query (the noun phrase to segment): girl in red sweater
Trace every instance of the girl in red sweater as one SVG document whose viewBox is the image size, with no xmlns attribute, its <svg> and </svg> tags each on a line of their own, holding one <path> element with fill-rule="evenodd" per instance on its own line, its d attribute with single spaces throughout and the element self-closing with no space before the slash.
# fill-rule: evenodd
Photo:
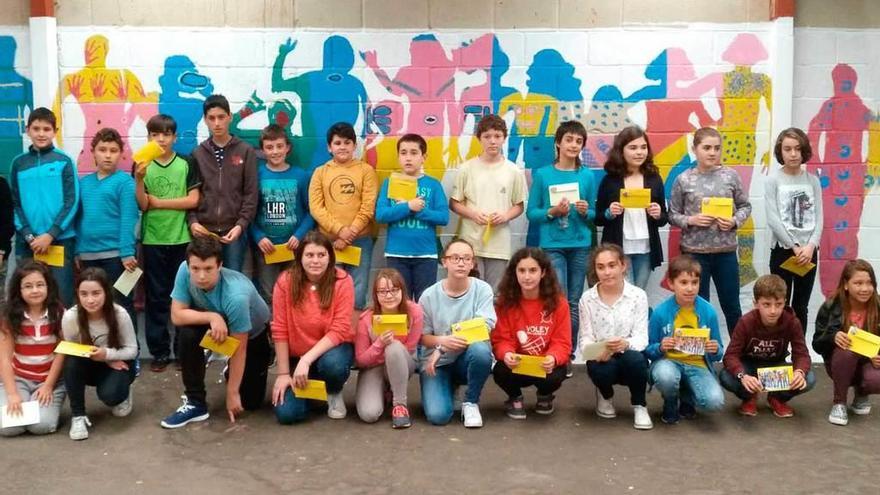
<svg viewBox="0 0 880 495">
<path fill-rule="evenodd" d="M 523 402 L 522 387 L 535 386 L 537 390 L 536 414 L 551 415 L 554 410 L 554 392 L 559 389 L 565 379 L 566 367 L 572 347 L 569 305 L 559 285 L 555 272 L 547 255 L 538 248 L 526 247 L 516 252 L 509 263 L 499 286 L 499 293 L 496 305 L 497 323 L 491 334 L 493 349 L 497 362 L 493 370 L 494 381 L 507 393 L 509 398 L 505 403 L 506 414 L 513 419 L 526 419 L 526 414 Z M 541 356 L 540 368 L 547 375 L 543 378 L 520 374 L 513 371 L 522 361 L 521 356 Z"/>
<path fill-rule="evenodd" d="M 281 424 L 291 424 L 306 419 L 308 412 L 306 400 L 295 397 L 291 388 L 304 388 L 309 379 L 325 380 L 328 397 L 328 416 L 333 419 L 344 419 L 347 413 L 341 392 L 348 377 L 353 359 L 353 334 L 351 321 L 354 305 L 354 291 L 352 279 L 345 271 L 335 267 L 335 255 L 332 244 L 327 237 L 314 230 L 305 236 L 295 252 L 295 261 L 289 270 L 280 275 L 273 290 L 273 308 L 272 335 L 278 360 L 272 396 L 276 417 Z"/>
</svg>

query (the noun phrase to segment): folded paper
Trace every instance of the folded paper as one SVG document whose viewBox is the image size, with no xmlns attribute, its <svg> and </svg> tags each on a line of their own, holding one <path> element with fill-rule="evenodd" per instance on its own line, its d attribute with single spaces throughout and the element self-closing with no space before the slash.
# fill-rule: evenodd
<svg viewBox="0 0 880 495">
<path fill-rule="evenodd" d="M 620 189 L 620 203 L 623 208 L 642 209 L 648 208 L 650 206 L 651 190 L 647 188 L 632 188 L 628 189 Z"/>
<path fill-rule="evenodd" d="M 341 264 L 345 264 L 353 266 L 359 266 L 361 261 L 361 248 L 354 246 L 348 246 L 342 250 L 335 250 L 336 262 Z"/>
<path fill-rule="evenodd" d="M 811 271 L 816 267 L 816 264 L 809 262 L 802 265 L 798 263 L 798 259 L 796 256 L 792 256 L 780 265 L 780 267 L 788 271 L 798 275 L 802 277 Z"/>
<path fill-rule="evenodd" d="M 125 270 L 116 281 L 113 287 L 124 296 L 128 296 L 131 292 L 143 274 L 142 268 L 137 267 L 132 271 Z"/>
<path fill-rule="evenodd" d="M 60 341 L 57 345 L 54 351 L 56 353 L 79 357 L 89 357 L 93 352 L 97 350 L 97 347 L 92 345 L 86 345 L 68 341 Z"/>
<path fill-rule="evenodd" d="M 569 203 L 574 203 L 580 199 L 579 183 L 575 182 L 573 183 L 568 183 L 549 186 L 549 196 L 550 206 L 556 206 L 564 199 L 568 199 Z"/>
<path fill-rule="evenodd" d="M 545 358 L 544 356 L 536 356 L 516 354 L 520 359 L 519 364 L 512 369 L 512 373 L 541 378 L 546 378 L 546 373 L 542 365 Z"/>
<path fill-rule="evenodd" d="M 275 244 L 273 253 L 264 254 L 264 259 L 266 264 L 274 264 L 283 263 L 291 261 L 295 258 L 293 251 L 288 248 L 287 244 Z"/>
<path fill-rule="evenodd" d="M 851 325 L 848 332 L 851 344 L 849 350 L 857 354 L 870 358 L 876 357 L 880 352 L 880 337 Z"/>
<path fill-rule="evenodd" d="M 201 340 L 199 345 L 204 348 L 218 353 L 230 357 L 234 355 L 240 344 L 238 340 L 229 336 L 221 343 L 212 338 L 210 332 L 206 332 Z"/>
<path fill-rule="evenodd" d="M 414 177 L 399 173 L 392 173 L 389 178 L 389 183 L 387 192 L 387 196 L 389 199 L 401 201 L 408 201 L 417 198 L 417 179 Z"/>
<path fill-rule="evenodd" d="M 710 197 L 706 198 L 703 198 L 701 212 L 704 215 L 720 218 L 729 219 L 733 217 L 734 210 L 733 199 L 724 197 Z"/>
<path fill-rule="evenodd" d="M 408 333 L 408 318 L 406 314 L 383 314 L 381 315 L 373 315 L 373 321 L 372 328 L 374 335 L 379 336 L 388 331 L 392 331 L 395 336 L 406 336 Z"/>
<path fill-rule="evenodd" d="M 8 406 L 4 406 L 0 407 L 0 428 L 5 428 L 25 426 L 31 425 L 39 423 L 39 404 L 37 400 L 21 402 L 21 414 L 9 414 L 8 410 Z"/>
<path fill-rule="evenodd" d="M 452 334 L 465 340 L 469 344 L 489 340 L 489 328 L 484 318 L 477 318 L 459 322 L 451 325 Z"/>
<path fill-rule="evenodd" d="M 327 401 L 327 391 L 325 382 L 321 380 L 308 380 L 305 388 L 293 388 L 295 397 L 302 399 L 310 399 L 314 400 Z"/>
<path fill-rule="evenodd" d="M 64 267 L 64 259 L 65 255 L 64 246 L 56 245 L 50 245 L 47 252 L 43 254 L 34 254 L 34 260 L 42 262 L 50 266 L 59 267 Z"/>
</svg>

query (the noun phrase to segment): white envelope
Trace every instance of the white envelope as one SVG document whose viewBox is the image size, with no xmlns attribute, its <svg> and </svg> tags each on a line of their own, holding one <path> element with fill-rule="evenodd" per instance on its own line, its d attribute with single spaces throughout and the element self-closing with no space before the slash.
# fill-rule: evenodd
<svg viewBox="0 0 880 495">
<path fill-rule="evenodd" d="M 120 276 L 114 284 L 114 288 L 124 296 L 128 296 L 144 272 L 137 266 L 134 271 L 130 272 L 126 270 Z"/>
<path fill-rule="evenodd" d="M 551 207 L 557 205 L 563 198 L 567 198 L 572 204 L 580 199 L 579 183 L 575 182 L 576 183 L 567 183 L 548 186 L 550 205 Z"/>
<path fill-rule="evenodd" d="M 7 406 L 0 407 L 0 427 L 4 428 L 33 425 L 39 423 L 39 406 L 38 401 L 33 401 L 21 402 L 22 415 L 9 415 L 7 411 Z"/>
<path fill-rule="evenodd" d="M 595 360 L 605 352 L 606 348 L 606 342 L 596 342 L 598 343 L 586 344 L 582 349 L 582 358 L 586 361 Z"/>
</svg>

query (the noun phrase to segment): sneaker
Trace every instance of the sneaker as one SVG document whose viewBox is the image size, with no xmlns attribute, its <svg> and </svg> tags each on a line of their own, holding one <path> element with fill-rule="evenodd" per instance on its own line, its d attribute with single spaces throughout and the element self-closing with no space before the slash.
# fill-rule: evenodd
<svg viewBox="0 0 880 495">
<path fill-rule="evenodd" d="M 348 413 L 341 392 L 337 393 L 328 393 L 328 407 L 327 414 L 330 419 L 344 419 Z"/>
<path fill-rule="evenodd" d="M 848 418 L 847 409 L 845 404 L 834 404 L 832 407 L 828 417 L 828 421 L 833 424 L 838 425 L 844 426 L 848 424 Z"/>
<path fill-rule="evenodd" d="M 205 405 L 190 404 L 187 398 L 184 395 L 182 405 L 173 413 L 161 421 L 160 425 L 165 428 L 173 429 L 182 427 L 191 422 L 199 422 L 209 419 L 209 414 Z"/>
<path fill-rule="evenodd" d="M 851 406 L 853 413 L 857 415 L 866 415 L 870 414 L 871 410 L 871 404 L 869 396 L 865 395 L 856 395 L 853 399 Z"/>
<path fill-rule="evenodd" d="M 648 430 L 653 428 L 653 424 L 646 406 L 633 406 L 634 424 L 634 429 L 644 430 Z"/>
<path fill-rule="evenodd" d="M 141 373 L 141 365 L 139 357 L 135 357 L 133 365 L 134 363 L 135 378 L 136 378 L 140 377 Z"/>
<path fill-rule="evenodd" d="M 697 412 L 693 404 L 687 402 L 681 401 L 679 405 L 679 413 L 680 417 L 688 420 L 696 418 Z"/>
<path fill-rule="evenodd" d="M 566 375 L 565 373 L 566 378 L 572 378 L 574 373 L 573 366 L 571 362 L 569 361 L 570 362 L 566 364 Z"/>
<path fill-rule="evenodd" d="M 405 405 L 399 404 L 393 406 L 392 413 L 392 428 L 395 429 L 409 428 L 412 424 L 408 409 Z"/>
<path fill-rule="evenodd" d="M 462 402 L 462 416 L 465 428 L 480 428 L 484 425 L 478 404 L 467 402 Z"/>
<path fill-rule="evenodd" d="M 742 401 L 741 405 L 738 410 L 740 415 L 752 417 L 757 415 L 757 396 L 753 395 L 748 399 Z"/>
<path fill-rule="evenodd" d="M 164 372 L 170 363 L 171 362 L 170 358 L 166 356 L 167 357 L 154 358 L 150 365 L 150 370 L 157 373 Z"/>
<path fill-rule="evenodd" d="M 538 396 L 535 408 L 535 413 L 543 415 L 551 415 L 555 411 L 554 402 L 554 397 L 552 394 L 545 396 Z"/>
<path fill-rule="evenodd" d="M 111 409 L 112 414 L 117 417 L 125 417 L 129 415 L 132 411 L 133 404 L 132 401 L 133 390 L 130 389 L 128 397 L 122 402 L 118 404 Z"/>
<path fill-rule="evenodd" d="M 616 412 L 611 399 L 606 399 L 603 397 L 598 389 L 596 389 L 596 399 L 597 403 L 596 408 L 596 415 L 602 418 L 611 419 L 616 417 Z"/>
<path fill-rule="evenodd" d="M 661 418 L 662 422 L 666 424 L 673 425 L 678 423 L 680 419 L 679 409 L 677 401 L 664 401 L 663 412 Z"/>
<path fill-rule="evenodd" d="M 768 396 L 768 403 L 770 407 L 773 411 L 774 415 L 780 418 L 788 418 L 794 416 L 794 411 L 787 403 L 782 401 L 778 397 L 772 396 Z"/>
<path fill-rule="evenodd" d="M 453 392 L 453 411 L 462 411 L 463 398 L 464 390 L 463 386 L 455 386 Z"/>
<path fill-rule="evenodd" d="M 523 401 L 522 396 L 505 401 L 505 411 L 508 417 L 515 420 L 523 420 L 527 418 L 527 415 L 524 406 Z"/>
<path fill-rule="evenodd" d="M 73 416 L 71 422 L 71 426 L 69 432 L 70 439 L 75 441 L 84 440 L 89 437 L 88 427 L 92 426 L 87 416 Z"/>
</svg>

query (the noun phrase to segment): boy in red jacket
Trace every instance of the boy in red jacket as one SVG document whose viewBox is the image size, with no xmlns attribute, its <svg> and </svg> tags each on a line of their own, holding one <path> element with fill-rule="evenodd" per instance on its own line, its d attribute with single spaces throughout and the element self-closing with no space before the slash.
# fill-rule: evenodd
<svg viewBox="0 0 880 495">
<path fill-rule="evenodd" d="M 766 367 L 787 366 L 786 360 L 791 346 L 793 374 L 788 391 L 768 392 L 768 403 L 776 416 L 783 418 L 794 416 L 794 410 L 787 404 L 793 397 L 812 389 L 815 384 L 815 377 L 810 369 L 811 359 L 805 344 L 804 335 L 800 322 L 789 307 L 785 307 L 786 286 L 784 280 L 777 275 L 765 275 L 758 278 L 753 288 L 755 309 L 742 317 L 735 328 L 723 360 L 724 368 L 721 373 L 720 380 L 723 387 L 743 400 L 738 413 L 747 416 L 756 416 L 758 393 L 765 389 L 757 375 L 757 369 Z"/>
</svg>

